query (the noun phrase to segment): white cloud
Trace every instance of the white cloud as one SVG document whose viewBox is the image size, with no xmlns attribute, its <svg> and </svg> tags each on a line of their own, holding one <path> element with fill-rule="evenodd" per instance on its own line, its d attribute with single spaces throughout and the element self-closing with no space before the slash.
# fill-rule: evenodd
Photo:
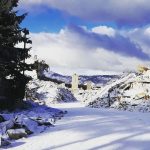
<svg viewBox="0 0 150 150">
<path fill-rule="evenodd" d="M 142 25 L 146 24 L 150 22 L 150 16 L 149 18 L 150 10 L 150 1 L 148 0 L 115 0 L 93 0 L 95 1 L 87 0 L 23 0 L 19 2 L 22 4 L 22 8 L 35 8 L 32 6 L 42 6 L 44 5 L 51 8 L 55 8 L 60 10 L 66 12 L 71 15 L 80 17 L 81 18 L 93 21 L 100 21 L 104 22 L 108 21 L 108 22 L 112 21 L 117 23 L 122 26 L 127 25 Z"/>
<path fill-rule="evenodd" d="M 150 37 L 150 27 L 149 27 L 145 29 L 144 34 L 149 37 Z"/>
<path fill-rule="evenodd" d="M 132 39 L 132 41 L 139 44 L 142 48 L 143 52 L 144 52 L 148 55 L 150 55 L 150 27 L 148 26 L 146 27 L 133 29 L 127 32 L 125 31 L 122 33 L 127 36 L 131 39 Z"/>
<path fill-rule="evenodd" d="M 92 27 L 92 32 L 104 35 L 110 36 L 114 37 L 112 36 L 115 36 L 116 32 L 113 28 L 105 26 L 98 26 L 93 28 Z"/>
<path fill-rule="evenodd" d="M 72 68 L 84 68 L 101 70 L 106 71 L 118 71 L 131 70 L 135 70 L 138 65 L 141 64 L 149 64 L 149 61 L 142 60 L 135 56 L 125 55 L 124 55 L 118 51 L 117 53 L 114 51 L 109 49 L 109 47 L 101 45 L 102 44 L 97 44 L 97 38 L 94 37 L 96 33 L 89 31 L 83 29 L 80 31 L 81 28 L 77 28 L 77 30 L 72 30 L 68 28 L 64 28 L 66 29 L 62 29 L 59 33 L 31 33 L 31 37 L 33 42 L 33 46 L 32 51 L 34 55 L 38 55 L 39 58 L 45 60 L 51 66 L 63 67 Z M 110 44 L 105 41 L 105 37 L 103 40 L 103 36 L 105 35 L 100 35 L 101 41 L 102 39 L 105 44 Z M 112 37 L 112 40 L 117 41 L 117 37 Z M 99 36 L 99 34 L 96 35 Z M 124 37 L 123 40 L 125 40 Z M 84 32 L 86 33 L 81 33 Z"/>
<path fill-rule="evenodd" d="M 64 75 L 71 75 L 75 73 L 77 73 L 79 75 L 115 75 L 120 74 L 123 72 L 108 71 L 103 71 L 98 69 L 94 69 L 80 68 L 73 68 L 59 67 L 51 67 L 50 70 Z"/>
</svg>

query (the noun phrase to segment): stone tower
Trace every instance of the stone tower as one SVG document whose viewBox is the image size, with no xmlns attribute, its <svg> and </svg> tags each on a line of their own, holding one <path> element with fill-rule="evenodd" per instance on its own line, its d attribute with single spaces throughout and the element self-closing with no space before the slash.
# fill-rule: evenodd
<svg viewBox="0 0 150 150">
<path fill-rule="evenodd" d="M 74 92 L 78 90 L 79 78 L 77 74 L 73 74 L 72 79 L 72 91 Z"/>
</svg>

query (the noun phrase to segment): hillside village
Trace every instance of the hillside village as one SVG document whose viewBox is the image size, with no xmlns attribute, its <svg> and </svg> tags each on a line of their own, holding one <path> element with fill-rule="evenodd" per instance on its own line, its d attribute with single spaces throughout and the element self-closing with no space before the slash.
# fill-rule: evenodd
<svg viewBox="0 0 150 150">
<path fill-rule="evenodd" d="M 126 111 L 130 111 L 141 112 L 141 113 L 150 111 L 150 100 L 149 102 L 150 94 L 149 90 L 150 86 L 150 69 L 143 67 L 139 67 L 138 72 L 132 73 L 125 73 L 121 75 L 111 79 L 105 84 L 95 84 L 89 80 L 84 83 L 80 84 L 80 77 L 76 73 L 72 77 L 72 82 L 68 81 L 66 76 L 65 80 L 68 84 L 64 83 L 64 76 L 61 82 L 61 75 L 57 75 L 57 79 L 54 80 L 54 76 L 52 76 L 52 71 L 48 70 L 39 71 L 43 74 L 42 75 L 36 72 L 37 71 L 32 72 L 33 79 L 28 83 L 26 94 L 24 101 L 29 103 L 29 109 L 21 111 L 17 111 L 13 113 L 4 112 L 0 115 L 1 119 L 0 125 L 2 126 L 1 135 L 1 146 L 9 145 L 10 141 L 9 139 L 19 139 L 23 137 L 27 137 L 31 134 L 37 134 L 41 132 L 45 132 L 47 127 L 53 127 L 56 122 L 69 112 L 65 110 L 64 111 L 57 109 L 50 108 L 54 105 L 66 103 L 79 102 L 85 106 L 83 107 L 100 108 L 108 108 Z M 47 75 L 49 71 L 49 76 Z M 37 78 L 40 76 L 40 79 Z M 19 115 L 21 112 L 21 116 Z M 103 78 L 100 79 L 103 80 Z"/>
<path fill-rule="evenodd" d="M 149 111 L 149 106 L 150 90 L 149 92 L 150 84 L 150 69 L 146 67 L 140 66 L 139 66 L 137 70 L 137 72 L 132 73 L 125 73 L 117 77 L 113 78 L 106 83 L 104 84 L 95 84 L 91 81 L 90 80 L 85 82 L 84 84 L 80 84 L 80 77 L 76 74 L 73 75 L 71 85 L 69 89 L 74 95 L 76 99 L 82 102 L 86 105 L 90 107 L 109 107 L 124 110 L 135 111 L 135 110 L 144 112 Z M 61 87 L 68 88 L 65 86 L 65 82 L 60 85 Z"/>
<path fill-rule="evenodd" d="M 92 75 L 90 79 L 84 82 L 79 81 L 82 79 L 77 74 L 73 74 L 72 79 L 67 76 L 62 76 L 58 74 L 56 79 L 55 77 L 55 73 L 49 70 L 48 72 L 44 70 L 41 75 L 44 80 L 40 80 L 35 77 L 28 85 L 28 93 L 27 97 L 32 98 L 36 100 L 40 100 L 41 103 L 44 99 L 43 103 L 54 103 L 61 102 L 60 96 L 63 95 L 64 102 L 70 101 L 74 101 L 76 100 L 81 102 L 90 107 L 108 107 L 126 110 L 133 111 L 138 109 L 140 111 L 149 111 L 149 106 L 150 90 L 149 92 L 150 84 L 150 69 L 146 67 L 139 66 L 137 72 L 131 73 L 124 73 L 120 75 L 114 76 L 108 80 L 105 84 L 100 84 L 100 83 L 96 84 L 92 82 Z M 100 80 L 102 83 L 105 78 L 101 77 Z M 70 98 L 66 95 L 72 95 Z M 33 75 L 36 76 L 36 73 Z"/>
</svg>

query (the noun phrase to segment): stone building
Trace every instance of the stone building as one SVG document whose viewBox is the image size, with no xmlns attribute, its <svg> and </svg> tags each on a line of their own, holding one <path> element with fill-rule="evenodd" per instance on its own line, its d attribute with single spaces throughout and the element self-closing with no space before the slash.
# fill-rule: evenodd
<svg viewBox="0 0 150 150">
<path fill-rule="evenodd" d="M 72 87 L 71 87 L 73 92 L 76 92 L 78 90 L 79 80 L 79 76 L 77 74 L 73 74 L 72 79 Z"/>
<path fill-rule="evenodd" d="M 87 81 L 86 84 L 86 88 L 87 86 L 86 90 L 91 90 L 93 87 L 93 85 L 91 81 Z"/>
</svg>

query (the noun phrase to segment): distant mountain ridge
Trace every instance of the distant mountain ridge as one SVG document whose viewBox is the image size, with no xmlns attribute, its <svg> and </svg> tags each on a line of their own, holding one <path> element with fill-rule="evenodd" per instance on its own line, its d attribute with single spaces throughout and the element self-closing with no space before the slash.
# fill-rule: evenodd
<svg viewBox="0 0 150 150">
<path fill-rule="evenodd" d="M 81 75 L 79 76 L 80 84 L 84 84 L 88 81 L 90 81 L 94 83 L 95 84 L 101 84 L 103 85 L 107 83 L 111 80 L 114 79 L 118 79 L 119 77 L 119 75 L 93 75 L 89 76 L 83 75 Z M 45 71 L 44 73 L 45 77 L 52 79 L 57 79 L 55 80 L 61 81 L 67 84 L 70 84 L 72 79 L 72 77 L 71 76 L 67 76 L 56 73 L 52 71 Z"/>
</svg>

